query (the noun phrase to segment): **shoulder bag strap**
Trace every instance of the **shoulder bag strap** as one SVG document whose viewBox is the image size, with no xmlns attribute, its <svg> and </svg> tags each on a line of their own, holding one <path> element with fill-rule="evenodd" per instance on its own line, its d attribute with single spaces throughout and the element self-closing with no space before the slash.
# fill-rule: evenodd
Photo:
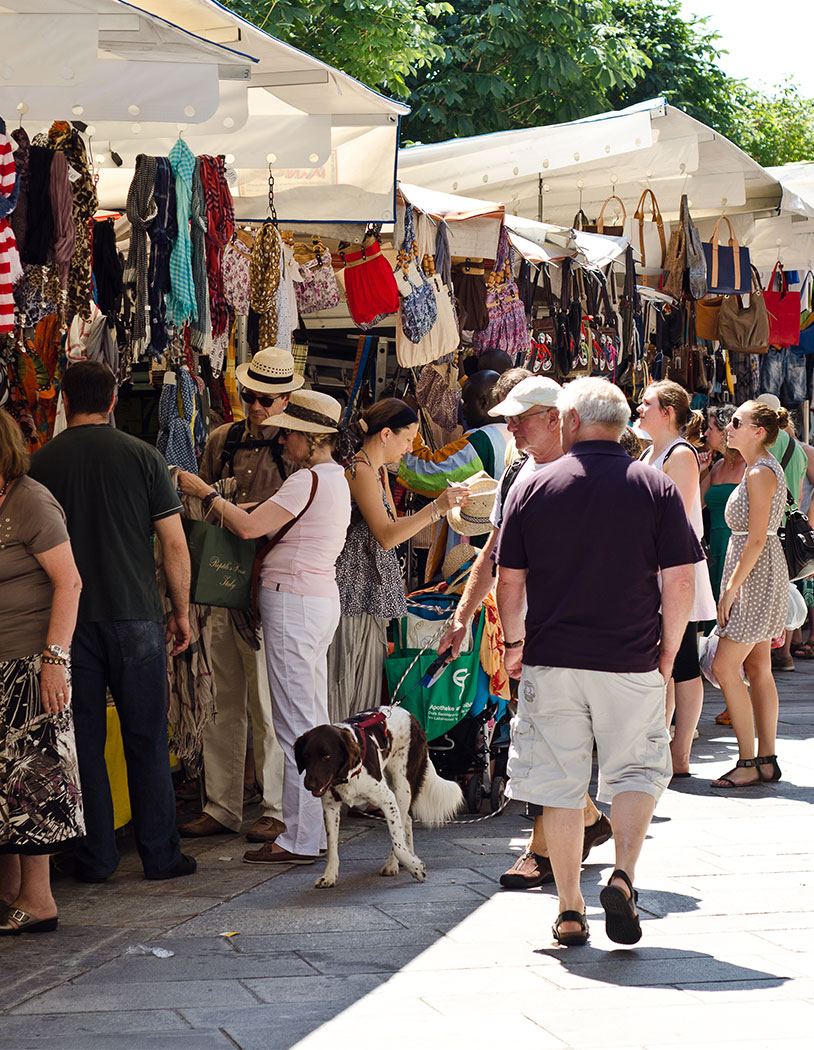
<svg viewBox="0 0 814 1050">
<path fill-rule="evenodd" d="M 256 630 L 258 619 L 258 608 L 259 580 L 263 562 L 270 552 L 303 516 L 312 504 L 318 487 L 318 475 L 313 469 L 309 468 L 311 476 L 311 487 L 308 499 L 302 510 L 294 517 L 277 531 L 274 536 L 259 548 L 255 556 L 252 572 L 252 605 L 253 623 Z"/>
<path fill-rule="evenodd" d="M 795 451 L 796 441 L 792 435 L 789 435 L 789 441 L 780 463 L 781 468 L 785 471 L 785 469 L 789 463 Z"/>
</svg>

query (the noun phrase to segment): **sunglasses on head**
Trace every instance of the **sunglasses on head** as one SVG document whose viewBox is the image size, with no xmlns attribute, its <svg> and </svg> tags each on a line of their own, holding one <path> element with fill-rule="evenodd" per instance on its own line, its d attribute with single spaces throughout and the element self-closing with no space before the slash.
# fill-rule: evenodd
<svg viewBox="0 0 814 1050">
<path fill-rule="evenodd" d="M 262 407 L 267 408 L 271 407 L 277 398 L 274 396 L 262 395 L 245 388 L 241 388 L 241 399 L 248 404 L 258 402 Z"/>
</svg>

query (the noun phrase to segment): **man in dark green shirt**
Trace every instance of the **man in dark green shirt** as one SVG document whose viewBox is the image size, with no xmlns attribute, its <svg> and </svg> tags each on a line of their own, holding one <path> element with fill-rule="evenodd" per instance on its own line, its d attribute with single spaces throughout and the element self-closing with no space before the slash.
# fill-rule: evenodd
<svg viewBox="0 0 814 1050">
<path fill-rule="evenodd" d="M 30 475 L 48 488 L 64 509 L 73 551 L 84 585 L 71 649 L 73 709 L 87 836 L 75 851 L 75 874 L 84 881 L 101 882 L 112 874 L 120 862 L 113 828 L 113 807 L 104 757 L 106 730 L 106 690 L 110 688 L 121 722 L 136 843 L 147 879 L 164 879 L 193 873 L 195 859 L 181 855 L 175 821 L 175 801 L 169 766 L 167 723 L 168 697 L 166 643 L 174 640 L 173 656 L 189 646 L 189 557 L 180 518 L 181 506 L 165 461 L 153 447 L 111 427 L 108 420 L 116 399 L 115 378 L 105 365 L 95 362 L 81 362 L 68 368 L 61 386 L 69 427 L 32 456 Z M 165 629 L 157 588 L 152 542 L 153 532 L 160 538 L 172 611 Z"/>
</svg>

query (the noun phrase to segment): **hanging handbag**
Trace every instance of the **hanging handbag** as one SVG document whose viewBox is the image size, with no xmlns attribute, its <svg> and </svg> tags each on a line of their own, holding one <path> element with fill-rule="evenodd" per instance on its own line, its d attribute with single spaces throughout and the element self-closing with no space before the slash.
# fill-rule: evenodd
<svg viewBox="0 0 814 1050">
<path fill-rule="evenodd" d="M 664 275 L 662 285 L 662 291 L 676 299 L 680 298 L 684 290 L 686 266 L 686 242 L 685 231 L 681 225 L 672 230 L 670 240 L 667 247 L 664 264 Z"/>
<path fill-rule="evenodd" d="M 684 334 L 681 345 L 673 350 L 668 363 L 667 374 L 668 379 L 679 384 L 685 388 L 689 388 L 690 378 L 690 364 L 695 341 L 695 334 L 691 310 L 685 306 L 682 317 Z"/>
<path fill-rule="evenodd" d="M 239 538 L 228 529 L 205 521 L 183 518 L 182 522 L 189 550 L 191 575 L 190 600 L 197 604 L 240 610 L 246 610 L 250 606 L 252 590 L 252 573 L 256 552 L 256 541 Z"/>
<path fill-rule="evenodd" d="M 434 289 L 417 263 L 418 251 L 414 227 L 412 204 L 406 203 L 405 208 L 403 247 L 399 253 L 394 275 L 401 299 L 397 322 L 407 340 L 417 345 L 429 334 L 437 320 L 437 303 Z"/>
<path fill-rule="evenodd" d="M 616 194 L 612 194 L 604 202 L 600 211 L 599 215 L 595 224 L 586 223 L 582 228 L 586 232 L 596 233 L 608 236 L 618 236 L 620 237 L 624 235 L 624 226 L 627 216 L 625 207 L 623 202 Z M 606 206 L 612 201 L 617 203 L 621 212 L 621 225 L 615 224 L 606 225 L 604 219 Z"/>
<path fill-rule="evenodd" d="M 332 265 L 330 252 L 317 239 L 308 253 L 313 257 L 298 261 L 301 281 L 294 283 L 299 313 L 305 315 L 336 307 L 340 301 L 340 293 Z"/>
<path fill-rule="evenodd" d="M 397 313 L 400 303 L 399 291 L 391 268 L 381 251 L 379 240 L 367 234 L 361 248 L 344 250 L 339 253 L 344 266 L 344 281 L 349 310 L 355 325 L 364 330 L 371 328 L 389 315 Z"/>
<path fill-rule="evenodd" d="M 750 269 L 752 276 L 752 283 L 748 306 L 744 307 L 742 296 L 726 296 L 721 303 L 718 318 L 718 339 L 722 347 L 731 352 L 766 354 L 768 349 L 770 327 L 767 306 L 757 270 L 752 265 Z"/>
<path fill-rule="evenodd" d="M 690 296 L 694 299 L 701 300 L 707 293 L 708 289 L 706 269 L 706 263 L 699 231 L 691 217 L 687 195 L 683 193 L 680 205 L 680 221 L 685 233 L 687 281 Z"/>
<path fill-rule="evenodd" d="M 714 297 L 710 296 L 699 300 L 695 303 L 695 319 L 697 337 L 711 342 L 719 339 L 718 331 L 719 317 L 721 306 L 724 300 L 722 296 Z"/>
<path fill-rule="evenodd" d="M 642 193 L 633 217 L 625 219 L 623 236 L 627 237 L 638 256 L 639 272 L 644 274 L 660 275 L 663 269 L 667 245 L 671 232 L 670 224 L 664 222 L 653 190 L 647 189 Z M 648 200 L 651 208 L 651 217 L 649 221 L 644 218 Z"/>
<path fill-rule="evenodd" d="M 514 249 L 510 246 L 506 227 L 502 227 L 495 266 L 488 283 L 487 294 L 487 307 L 489 314 L 489 322 L 485 329 L 474 332 L 472 340 L 473 351 L 477 354 L 493 349 L 502 350 L 511 355 L 527 351 L 530 346 L 529 325 L 513 272 Z"/>
<path fill-rule="evenodd" d="M 722 294 L 748 294 L 751 287 L 751 263 L 749 249 L 739 244 L 728 216 L 721 216 L 716 222 L 710 241 L 702 244 L 706 266 L 707 286 L 709 293 Z M 729 245 L 720 245 L 718 240 L 719 228 L 722 222 L 726 222 L 729 228 Z"/>
<path fill-rule="evenodd" d="M 812 292 L 814 288 L 814 275 L 810 269 L 804 279 L 800 290 L 801 298 L 801 330 L 798 344 L 792 348 L 796 353 L 804 355 L 814 353 L 814 313 L 812 309 Z"/>
<path fill-rule="evenodd" d="M 773 346 L 787 347 L 799 344 L 801 328 L 801 296 L 799 292 L 788 290 L 788 282 L 782 264 L 778 261 L 773 269 L 768 288 L 764 294 L 765 302 L 769 318 L 769 344 Z M 775 289 L 775 279 L 779 270 L 779 290 Z"/>
</svg>

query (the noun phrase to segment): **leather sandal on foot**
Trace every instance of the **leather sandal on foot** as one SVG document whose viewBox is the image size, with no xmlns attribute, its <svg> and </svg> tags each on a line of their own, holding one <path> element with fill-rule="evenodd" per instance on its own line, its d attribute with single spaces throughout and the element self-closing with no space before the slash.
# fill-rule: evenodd
<svg viewBox="0 0 814 1050">
<path fill-rule="evenodd" d="M 615 869 L 608 883 L 600 892 L 600 902 L 606 914 L 606 933 L 610 940 L 622 944 L 635 944 L 641 939 L 642 933 L 639 917 L 635 906 L 639 896 L 626 873 L 620 869 Z M 630 893 L 629 897 L 618 887 L 612 885 L 613 879 L 620 879 L 626 884 Z"/>
<path fill-rule="evenodd" d="M 582 946 L 587 943 L 589 936 L 589 928 L 585 912 L 581 913 L 574 910 L 566 910 L 559 914 L 552 928 L 552 933 L 556 942 L 563 946 Z M 560 932 L 559 925 L 564 922 L 571 922 L 580 923 L 581 931 Z"/>
<path fill-rule="evenodd" d="M 778 763 L 776 754 L 768 756 L 758 756 L 755 760 L 760 778 L 763 783 L 776 782 L 781 779 L 782 773 Z M 772 775 L 764 775 L 763 767 L 768 765 L 772 767 Z"/>
<path fill-rule="evenodd" d="M 584 829 L 582 860 L 586 859 L 589 853 L 593 848 L 606 842 L 613 836 L 612 828 L 609 820 L 604 814 L 600 814 L 598 819 L 594 824 L 586 826 Z"/>
<path fill-rule="evenodd" d="M 549 858 L 535 853 L 528 847 L 510 868 L 500 876 L 499 880 L 502 887 L 511 890 L 526 890 L 535 888 L 554 881 L 554 877 Z"/>
<path fill-rule="evenodd" d="M 58 920 L 56 916 L 45 919 L 39 919 L 18 908 L 10 908 L 4 922 L 0 923 L 0 936 L 16 936 L 26 933 L 37 933 L 52 932 L 57 929 Z"/>
<path fill-rule="evenodd" d="M 763 782 L 764 779 L 757 768 L 758 764 L 758 759 L 741 759 L 736 762 L 736 767 L 723 776 L 712 782 L 711 787 L 716 788 L 738 789 L 756 786 Z M 756 779 L 741 783 L 734 782 L 731 778 L 731 774 L 737 769 L 742 768 L 752 768 L 756 767 Z"/>
</svg>

